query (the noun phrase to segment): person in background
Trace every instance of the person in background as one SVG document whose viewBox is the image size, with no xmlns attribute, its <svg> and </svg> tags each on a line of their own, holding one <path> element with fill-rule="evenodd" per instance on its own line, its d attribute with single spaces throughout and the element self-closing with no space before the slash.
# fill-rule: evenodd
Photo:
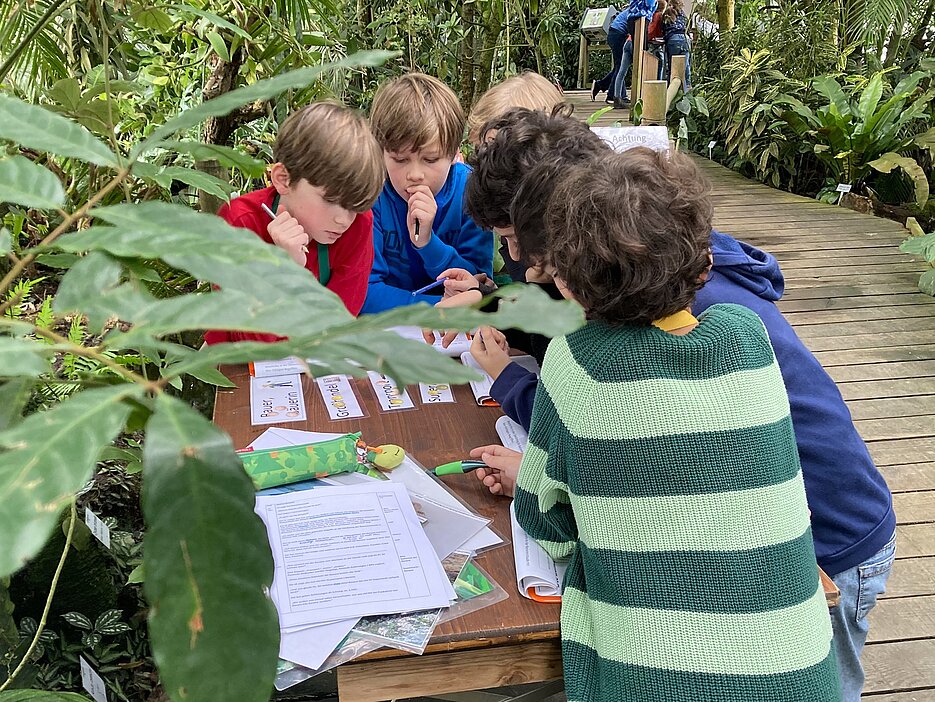
<svg viewBox="0 0 935 702">
<path fill-rule="evenodd" d="M 690 76 L 690 52 L 687 31 L 687 18 L 684 11 L 682 0 L 660 0 L 663 4 L 662 11 L 662 34 L 665 45 L 665 76 L 667 80 L 671 80 L 671 68 L 672 56 L 682 55 L 686 57 L 684 90 L 688 91 L 691 85 Z"/>
<path fill-rule="evenodd" d="M 624 9 L 612 20 L 609 28 L 607 41 L 612 53 L 612 66 L 609 72 L 601 79 L 592 81 L 591 94 L 591 100 L 595 101 L 600 92 L 607 92 L 606 103 L 613 105 L 615 101 L 615 81 L 621 67 L 628 35 L 628 10 Z"/>
</svg>

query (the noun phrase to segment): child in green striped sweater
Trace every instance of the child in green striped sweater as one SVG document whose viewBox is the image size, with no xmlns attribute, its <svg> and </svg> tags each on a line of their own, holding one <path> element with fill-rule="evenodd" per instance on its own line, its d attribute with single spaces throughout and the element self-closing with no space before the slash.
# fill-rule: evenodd
<svg viewBox="0 0 935 702">
<path fill-rule="evenodd" d="M 551 342 L 544 361 L 525 454 L 517 478 L 514 504 L 519 523 L 556 559 L 569 559 L 562 601 L 561 628 L 567 697 L 570 702 L 814 702 L 839 700 L 830 620 L 817 570 L 802 479 L 785 390 L 765 329 L 754 312 L 736 305 L 714 305 L 697 320 L 687 311 L 708 270 L 712 210 L 701 175 L 688 157 L 635 149 L 578 166 L 546 161 L 524 178 L 512 208 L 548 204 L 545 227 L 550 240 L 547 265 L 564 294 L 581 302 L 590 319 L 584 328 Z"/>
</svg>

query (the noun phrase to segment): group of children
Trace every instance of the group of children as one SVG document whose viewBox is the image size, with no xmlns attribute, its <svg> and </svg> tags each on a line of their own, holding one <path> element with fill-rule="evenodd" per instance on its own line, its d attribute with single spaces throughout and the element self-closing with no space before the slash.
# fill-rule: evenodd
<svg viewBox="0 0 935 702">
<path fill-rule="evenodd" d="M 568 700 L 858 700 L 863 679 L 859 655 L 867 634 L 866 614 L 883 588 L 893 557 L 894 519 L 889 491 L 870 458 L 837 389 L 773 304 L 782 292 L 782 276 L 773 257 L 711 229 L 712 209 L 703 178 L 687 156 L 634 149 L 618 155 L 584 125 L 563 112 L 557 88 L 535 73 L 512 78 L 483 95 L 467 123 L 475 151 L 472 170 L 457 159 L 466 123 L 455 94 L 435 78 L 412 73 L 381 86 L 372 104 L 370 126 L 346 108 L 320 103 L 295 112 L 282 126 L 274 153 L 271 187 L 235 199 L 219 213 L 233 225 L 246 227 L 284 250 L 338 295 L 354 315 L 418 302 L 457 304 L 479 301 L 493 274 L 494 232 L 513 282 L 543 286 L 555 296 L 577 300 L 588 314 L 585 328 L 553 340 L 483 327 L 474 337 L 471 353 L 495 379 L 492 393 L 507 414 L 529 429 L 525 455 L 488 445 L 471 452 L 488 465 L 476 475 L 495 494 L 514 495 L 517 519 L 556 558 L 569 559 L 560 619 Z M 815 559 L 841 587 L 842 601 L 828 616 Z M 508 345 L 533 353 L 542 361 L 541 381 L 509 361 Z M 413 291 L 444 276 L 443 291 L 413 295 Z M 211 342 L 254 337 L 212 331 Z"/>
</svg>

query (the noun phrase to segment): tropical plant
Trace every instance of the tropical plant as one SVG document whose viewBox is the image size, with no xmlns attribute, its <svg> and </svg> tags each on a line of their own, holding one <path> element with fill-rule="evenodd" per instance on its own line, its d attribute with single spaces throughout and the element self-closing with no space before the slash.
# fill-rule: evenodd
<svg viewBox="0 0 935 702">
<path fill-rule="evenodd" d="M 421 305 L 354 319 L 336 296 L 318 284 L 280 250 L 216 217 L 170 202 L 101 204 L 110 193 L 119 192 L 148 153 L 176 152 L 176 135 L 248 105 L 270 100 L 284 91 L 304 91 L 330 68 L 377 65 L 389 56 L 386 52 L 362 53 L 330 66 L 303 68 L 228 92 L 153 126 L 141 141 L 106 144 L 73 119 L 8 96 L 0 96 L 0 138 L 51 160 L 68 159 L 97 172 L 104 184 L 78 206 L 66 208 L 64 187 L 53 170 L 16 154 L 0 161 L 0 201 L 51 212 L 49 232 L 36 244 L 16 249 L 10 232 L 0 229 L 0 252 L 8 261 L 0 286 L 0 454 L 0 491 L 6 507 L 0 518 L 0 577 L 15 572 L 41 549 L 64 511 L 65 542 L 59 570 L 71 545 L 77 519 L 74 494 L 86 483 L 103 452 L 122 434 L 143 433 L 143 509 L 148 526 L 143 559 L 152 648 L 166 692 L 176 702 L 267 701 L 276 667 L 278 630 L 275 612 L 264 592 L 272 580 L 272 561 L 263 526 L 253 512 L 254 492 L 228 437 L 170 391 L 173 382 L 189 373 L 227 385 L 217 365 L 291 356 L 309 359 L 314 372 L 365 375 L 365 368 L 381 371 L 401 383 L 467 381 L 475 374 L 426 346 L 384 331 L 396 325 L 465 329 L 484 323 L 550 334 L 566 333 L 584 321 L 575 303 L 554 302 L 533 288 L 505 289 L 498 311 L 488 315 L 472 309 L 443 310 Z M 30 316 L 8 315 L 22 296 L 7 296 L 42 254 L 76 256 L 63 276 L 41 326 Z M 93 361 L 111 372 L 76 376 L 77 389 L 59 403 L 23 416 L 33 387 L 59 378 L 62 354 Z M 291 335 L 274 344 L 245 342 L 194 349 L 179 342 L 178 335 L 209 327 Z M 171 297 L 157 297 L 150 288 L 155 261 L 216 288 L 190 287 Z M 160 362 L 160 374 L 118 363 L 113 355 L 140 351 Z M 23 662 L 41 641 L 59 571 Z M 61 327 L 65 318 L 81 318 L 82 332 L 70 335 Z M 21 663 L 0 688 L 0 693 L 16 680 Z M 64 699 L 59 692 L 29 699 Z"/>
<path fill-rule="evenodd" d="M 926 234 L 919 225 L 914 218 L 909 217 L 906 224 L 911 236 L 900 245 L 901 251 L 922 257 L 930 268 L 921 275 L 918 285 L 920 291 L 935 297 L 935 231 Z"/>
<path fill-rule="evenodd" d="M 815 92 L 827 102 L 815 110 L 796 97 L 784 95 L 776 101 L 788 107 L 780 114 L 797 136 L 806 138 L 816 155 L 829 169 L 832 182 L 850 184 L 860 191 L 872 170 L 887 173 L 899 167 L 914 183 L 916 203 L 921 207 L 928 199 L 929 187 L 926 173 L 915 159 L 904 153 L 912 149 L 935 149 L 935 128 L 922 131 L 931 120 L 930 111 L 935 89 L 920 90 L 920 84 L 930 75 L 920 70 L 901 80 L 889 98 L 883 100 L 885 84 L 882 73 L 877 73 L 860 88 L 848 95 L 837 80 L 830 76 L 817 77 L 811 84 Z"/>
</svg>

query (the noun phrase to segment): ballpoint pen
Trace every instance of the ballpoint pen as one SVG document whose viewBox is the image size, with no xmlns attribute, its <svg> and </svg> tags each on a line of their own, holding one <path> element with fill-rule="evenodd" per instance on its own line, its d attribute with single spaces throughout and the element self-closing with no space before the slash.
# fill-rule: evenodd
<svg viewBox="0 0 935 702">
<path fill-rule="evenodd" d="M 443 284 L 447 281 L 447 276 L 435 281 L 412 292 L 412 296 L 417 296 L 415 295 L 421 294 L 433 288 Z"/>
<path fill-rule="evenodd" d="M 273 220 L 276 218 L 276 214 L 264 203 L 261 203 L 261 207 L 268 216 Z M 303 245 L 302 248 L 303 253 L 308 253 L 308 249 L 307 246 Z"/>
<path fill-rule="evenodd" d="M 458 460 L 438 466 L 430 472 L 437 476 L 468 473 L 478 468 L 486 467 L 484 461 L 472 460 Z"/>
</svg>

